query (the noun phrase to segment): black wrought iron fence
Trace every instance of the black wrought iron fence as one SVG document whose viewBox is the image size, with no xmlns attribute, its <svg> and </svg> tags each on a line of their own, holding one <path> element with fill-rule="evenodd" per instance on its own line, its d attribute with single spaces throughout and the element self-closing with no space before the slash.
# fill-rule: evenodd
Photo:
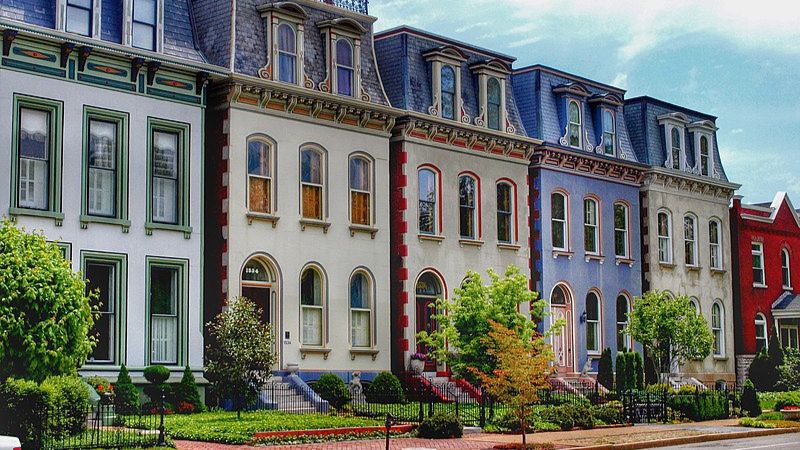
<svg viewBox="0 0 800 450">
<path fill-rule="evenodd" d="M 619 393 L 612 393 L 622 402 L 624 414 L 627 420 L 632 423 L 644 423 L 667 422 L 686 420 L 698 421 L 720 419 L 741 415 L 741 390 L 735 386 L 731 387 L 726 385 L 692 385 L 673 389 L 660 386 L 652 387 L 642 390 L 631 390 Z"/>
</svg>

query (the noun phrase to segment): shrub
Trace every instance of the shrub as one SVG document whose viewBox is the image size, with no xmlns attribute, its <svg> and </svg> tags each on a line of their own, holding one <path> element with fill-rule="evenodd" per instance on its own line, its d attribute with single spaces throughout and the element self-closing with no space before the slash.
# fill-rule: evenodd
<svg viewBox="0 0 800 450">
<path fill-rule="evenodd" d="M 608 390 L 613 390 L 614 386 L 613 379 L 613 365 L 611 353 L 611 348 L 606 348 L 603 352 L 598 365 L 598 370 L 597 381 Z"/>
<path fill-rule="evenodd" d="M 778 411 L 774 411 L 772 412 L 764 413 L 757 416 L 756 419 L 759 420 L 763 421 L 770 420 L 784 420 L 784 417 L 782 413 Z"/>
<path fill-rule="evenodd" d="M 50 406 L 52 395 L 52 389 L 44 389 L 31 380 L 8 379 L 0 385 L 0 434 L 18 437 L 24 447 L 40 448 L 47 424 L 47 411 Z"/>
<path fill-rule="evenodd" d="M 140 404 L 139 393 L 137 389 L 133 384 L 131 378 L 124 363 L 121 367 L 114 389 L 115 393 L 115 400 L 114 398 L 115 409 L 118 414 L 131 414 L 137 411 Z"/>
<path fill-rule="evenodd" d="M 776 386 L 779 390 L 786 391 L 800 390 L 800 353 L 797 349 L 791 348 L 786 348 L 784 351 L 784 361 L 778 370 L 778 381 Z"/>
<path fill-rule="evenodd" d="M 393 374 L 389 372 L 380 372 L 375 378 L 369 386 L 365 389 L 364 393 L 368 402 L 373 403 L 391 404 L 392 403 L 401 403 L 405 402 L 405 397 L 403 389 L 399 379 Z"/>
<path fill-rule="evenodd" d="M 644 388 L 645 384 L 644 366 L 644 362 L 641 353 L 637 352 L 632 352 L 634 355 L 634 369 L 635 381 L 636 389 L 640 390 Z"/>
<path fill-rule="evenodd" d="M 418 431 L 420 436 L 424 438 L 436 439 L 459 438 L 463 436 L 463 425 L 458 417 L 452 414 L 436 413 L 425 419 L 420 425 Z"/>
<path fill-rule="evenodd" d="M 86 415 L 89 404 L 89 392 L 86 385 L 78 376 L 56 376 L 45 379 L 41 385 L 42 389 L 50 392 L 51 396 L 50 405 L 59 417 L 64 419 L 57 421 L 51 421 L 50 425 L 54 428 L 49 430 L 59 436 L 66 434 L 75 434 L 81 432 L 86 427 Z"/>
<path fill-rule="evenodd" d="M 616 383 L 617 391 L 621 392 L 626 390 L 630 388 L 627 384 L 628 379 L 628 375 L 627 360 L 624 353 L 618 352 L 616 358 Z"/>
<path fill-rule="evenodd" d="M 150 383 L 154 385 L 158 385 L 162 384 L 168 380 L 170 376 L 170 370 L 162 365 L 152 365 L 144 368 L 144 376 Z"/>
<path fill-rule="evenodd" d="M 752 381 L 748 378 L 744 384 L 742 395 L 741 404 L 742 409 L 751 417 L 755 417 L 761 415 L 761 409 L 757 395 Z"/>
<path fill-rule="evenodd" d="M 680 413 L 682 417 L 695 421 L 700 421 L 725 418 L 727 416 L 726 412 L 728 399 L 724 393 L 711 391 L 707 392 L 700 392 L 696 391 L 692 394 L 677 394 L 669 397 L 668 407 Z"/>
<path fill-rule="evenodd" d="M 762 428 L 776 428 L 775 424 L 764 422 L 760 420 L 752 418 L 747 417 L 740 419 L 739 424 L 741 426 L 747 427 Z"/>
<path fill-rule="evenodd" d="M 181 412 L 180 403 L 189 403 L 192 407 L 192 412 L 202 412 L 205 406 L 202 404 L 195 379 L 188 365 L 185 368 L 181 382 L 178 384 L 173 386 L 172 393 L 172 399 L 175 404 L 179 405 L 178 412 Z"/>
<path fill-rule="evenodd" d="M 622 404 L 618 402 L 610 402 L 606 404 L 594 406 L 591 409 L 592 414 L 595 419 L 601 421 L 606 424 L 622 424 L 626 422 L 624 417 Z"/>
<path fill-rule="evenodd" d="M 793 391 L 791 392 L 784 392 L 779 394 L 776 399 L 775 404 L 775 410 L 779 411 L 783 409 L 787 406 L 800 406 L 800 391 Z"/>
<path fill-rule="evenodd" d="M 312 389 L 323 399 L 327 401 L 333 407 L 338 410 L 341 409 L 350 402 L 350 395 L 349 390 L 341 378 L 333 374 L 324 374 L 312 385 Z"/>
<path fill-rule="evenodd" d="M 595 418 L 592 411 L 589 406 L 583 405 L 574 405 L 564 404 L 564 405 L 548 408 L 541 412 L 540 416 L 542 421 L 553 423 L 558 425 L 564 431 L 570 430 L 574 427 L 578 427 L 586 429 L 590 429 L 594 427 Z"/>
<path fill-rule="evenodd" d="M 195 412 L 195 407 L 190 403 L 185 401 L 181 401 L 177 403 L 177 408 L 176 412 L 179 414 L 191 414 Z"/>
</svg>

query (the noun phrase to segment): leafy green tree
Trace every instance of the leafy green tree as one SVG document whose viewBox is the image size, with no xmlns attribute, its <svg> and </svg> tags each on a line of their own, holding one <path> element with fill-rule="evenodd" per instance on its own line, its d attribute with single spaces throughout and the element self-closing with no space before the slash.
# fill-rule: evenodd
<svg viewBox="0 0 800 450">
<path fill-rule="evenodd" d="M 635 301 L 636 307 L 632 310 L 627 330 L 634 340 L 641 343 L 655 362 L 663 382 L 666 382 L 671 369 L 675 365 L 679 366 L 689 360 L 704 359 L 713 351 L 714 338 L 706 320 L 696 312 L 688 297 L 684 295 L 672 297 L 661 291 L 650 291 Z"/>
<path fill-rule="evenodd" d="M 800 390 L 800 353 L 797 349 L 791 348 L 786 348 L 784 351 L 784 363 L 779 369 L 779 374 L 778 381 L 776 388 L 783 391 L 795 391 Z"/>
<path fill-rule="evenodd" d="M 599 361 L 597 379 L 598 383 L 605 387 L 606 389 L 613 390 L 614 386 L 613 379 L 613 365 L 611 353 L 611 348 L 606 348 L 603 352 Z"/>
<path fill-rule="evenodd" d="M 237 415 L 240 419 L 242 409 L 256 400 L 258 393 L 271 376 L 271 368 L 277 358 L 273 349 L 273 339 L 270 325 L 261 322 L 262 312 L 251 300 L 241 297 L 230 301 L 226 310 L 217 315 L 214 321 L 207 325 L 214 344 L 208 346 L 206 354 L 206 368 L 208 376 L 215 384 L 218 393 L 233 400 Z"/>
<path fill-rule="evenodd" d="M 534 321 L 517 309 L 521 304 L 531 303 L 531 317 L 542 317 L 545 302 L 537 299 L 537 294 L 529 290 L 528 277 L 516 267 L 508 266 L 503 277 L 490 268 L 487 272 L 492 283 L 486 286 L 478 272 L 469 271 L 462 287 L 455 289 L 455 295 L 449 300 L 438 299 L 435 303 L 436 311 L 433 317 L 439 328 L 430 333 L 423 331 L 417 335 L 418 340 L 431 349 L 429 356 L 440 362 L 445 362 L 456 375 L 478 385 L 483 381 L 476 373 L 492 374 L 497 366 L 496 357 L 490 353 L 485 339 L 492 330 L 491 322 L 495 322 L 510 330 L 521 338 L 531 340 L 536 328 Z"/>
<path fill-rule="evenodd" d="M 73 271 L 69 262 L 65 260 L 58 246 L 47 242 L 45 236 L 39 232 L 29 233 L 7 221 L 0 223 L 0 381 L 12 377 L 43 381 L 47 376 L 73 374 L 85 362 L 95 343 L 95 339 L 89 336 L 94 320 L 91 302 L 96 293 L 87 293 L 86 284 L 79 273 Z"/>
</svg>

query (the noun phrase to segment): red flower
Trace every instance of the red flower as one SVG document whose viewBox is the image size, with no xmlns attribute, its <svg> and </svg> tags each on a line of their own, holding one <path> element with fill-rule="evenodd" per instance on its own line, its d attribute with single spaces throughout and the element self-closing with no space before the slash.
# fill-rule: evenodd
<svg viewBox="0 0 800 450">
<path fill-rule="evenodd" d="M 96 387 L 96 391 L 100 393 L 104 392 L 104 387 L 103 385 L 99 385 Z"/>
</svg>

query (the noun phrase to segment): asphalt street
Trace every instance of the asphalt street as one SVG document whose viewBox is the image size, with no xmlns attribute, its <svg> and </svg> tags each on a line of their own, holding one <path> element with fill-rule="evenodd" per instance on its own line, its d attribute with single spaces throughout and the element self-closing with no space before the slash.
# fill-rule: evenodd
<svg viewBox="0 0 800 450">
<path fill-rule="evenodd" d="M 792 433 L 788 434 L 731 440 L 717 441 L 704 443 L 665 447 L 660 447 L 661 449 L 682 450 L 702 450 L 713 449 L 736 450 L 759 450 L 763 449 L 788 450 L 800 450 L 800 433 Z"/>
</svg>

